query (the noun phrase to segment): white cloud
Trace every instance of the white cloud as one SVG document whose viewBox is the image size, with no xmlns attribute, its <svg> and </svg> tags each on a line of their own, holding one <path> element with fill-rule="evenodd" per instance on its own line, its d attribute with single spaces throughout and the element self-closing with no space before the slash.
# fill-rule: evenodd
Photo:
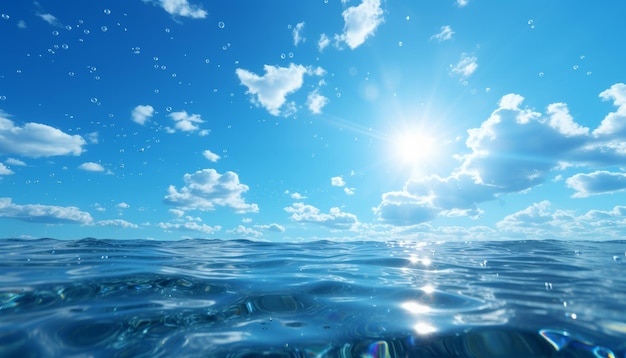
<svg viewBox="0 0 626 358">
<path fill-rule="evenodd" d="M 98 136 L 98 132 L 92 132 L 87 135 L 87 138 L 91 144 L 98 144 L 99 142 Z"/>
<path fill-rule="evenodd" d="M 0 163 L 0 175 L 9 175 L 14 174 L 14 172 L 8 168 L 2 163 Z"/>
<path fill-rule="evenodd" d="M 144 2 L 148 2 L 160 5 L 165 11 L 172 15 L 177 16 L 187 17 L 194 18 L 204 18 L 207 16 L 207 12 L 200 7 L 201 6 L 191 5 L 188 0 L 143 0 Z"/>
<path fill-rule="evenodd" d="M 316 208 L 310 205 L 306 205 L 302 203 L 295 203 L 290 206 L 283 209 L 291 214 L 290 219 L 298 222 L 309 223 L 313 223 L 328 227 L 332 229 L 347 230 L 355 229 L 358 224 L 358 221 L 356 216 L 352 214 L 343 212 L 338 207 L 331 208 L 328 214 L 322 213 Z"/>
<path fill-rule="evenodd" d="M 341 176 L 331 177 L 331 185 L 334 186 L 340 187 L 345 185 L 346 184 Z"/>
<path fill-rule="evenodd" d="M 446 25 L 442 26 L 440 32 L 430 37 L 431 41 L 433 39 L 440 41 L 444 41 L 452 39 L 452 35 L 456 32 L 452 31 L 452 30 L 450 26 Z"/>
<path fill-rule="evenodd" d="M 451 65 L 450 73 L 453 75 L 460 75 L 462 79 L 465 79 L 473 74 L 476 70 L 478 68 L 477 59 L 475 56 L 469 56 L 464 53 L 461 56 L 461 58 L 457 64 L 453 66 Z"/>
<path fill-rule="evenodd" d="M 124 209 L 129 208 L 130 206 L 130 205 L 124 202 L 122 202 L 118 204 L 117 207 Z"/>
<path fill-rule="evenodd" d="M 285 232 L 285 228 L 279 224 L 273 223 L 269 225 L 256 225 L 255 228 L 257 228 L 261 230 L 264 230 L 272 232 L 277 232 L 281 233 Z"/>
<path fill-rule="evenodd" d="M 258 212 L 259 209 L 257 204 L 249 204 L 240 196 L 250 188 L 247 185 L 241 184 L 236 173 L 229 171 L 223 174 L 219 174 L 215 169 L 203 169 L 191 174 L 185 174 L 184 177 L 185 186 L 178 191 L 174 185 L 169 185 L 168 192 L 164 199 L 165 203 L 176 206 L 183 210 L 196 209 L 204 211 L 210 211 L 215 210 L 216 206 L 227 207 L 234 209 L 236 213 Z"/>
<path fill-rule="evenodd" d="M 463 7 L 467 5 L 468 5 L 469 1 L 470 0 L 456 0 L 456 2 L 459 7 Z"/>
<path fill-rule="evenodd" d="M 220 158 L 220 156 L 214 153 L 209 150 L 204 150 L 202 153 L 204 157 L 208 160 L 212 162 L 217 162 Z"/>
<path fill-rule="evenodd" d="M 345 194 L 348 195 L 354 195 L 355 191 L 355 188 L 351 188 L 345 187 L 344 190 Z"/>
<path fill-rule="evenodd" d="M 85 140 L 79 135 L 69 135 L 56 128 L 44 124 L 36 123 L 27 123 L 22 127 L 14 125 L 14 122 L 6 118 L 2 117 L 0 112 L 0 154 L 15 154 L 33 158 L 66 155 L 72 155 L 79 156 L 83 151 L 82 146 L 86 145 Z"/>
<path fill-rule="evenodd" d="M 296 65 L 292 63 L 287 67 L 277 67 L 269 65 L 264 65 L 265 74 L 260 76 L 241 68 L 236 68 L 236 73 L 242 85 L 246 86 L 250 94 L 257 97 L 253 97 L 253 103 L 259 104 L 275 116 L 292 114 L 295 109 L 295 103 L 287 104 L 285 109 L 286 96 L 300 89 L 303 83 L 303 77 L 307 72 L 312 71 L 301 65 Z"/>
<path fill-rule="evenodd" d="M 304 28 L 305 22 L 299 22 L 294 28 L 292 32 L 293 37 L 294 41 L 294 45 L 296 46 L 301 42 L 305 42 L 306 38 L 301 37 L 300 32 L 301 34 L 302 29 Z"/>
<path fill-rule="evenodd" d="M 170 209 L 167 211 L 178 217 L 182 217 L 185 213 L 183 210 L 177 209 Z"/>
<path fill-rule="evenodd" d="M 241 237 L 258 237 L 263 235 L 262 232 L 256 230 L 251 228 L 246 227 L 242 225 L 238 225 L 235 229 L 229 230 L 226 231 L 227 234 L 235 235 Z"/>
<path fill-rule="evenodd" d="M 311 92 L 310 92 L 307 98 L 307 102 L 306 103 L 311 113 L 316 114 L 320 114 L 324 106 L 329 103 L 329 99 L 324 96 L 319 94 L 319 90 L 317 89 Z"/>
<path fill-rule="evenodd" d="M 36 15 L 42 19 L 49 24 L 53 26 L 59 27 L 63 25 L 59 22 L 59 21 L 54 15 L 47 13 L 37 13 Z"/>
<path fill-rule="evenodd" d="M 575 198 L 582 198 L 595 195 L 611 193 L 626 190 L 626 173 L 603 171 L 597 171 L 587 174 L 580 173 L 571 177 L 566 180 L 566 185 L 577 191 L 571 196 Z"/>
<path fill-rule="evenodd" d="M 345 42 L 352 50 L 363 44 L 368 37 L 373 36 L 377 28 L 384 20 L 383 15 L 383 11 L 380 6 L 381 0 L 364 0 L 357 6 L 353 6 L 346 9 L 341 13 L 344 19 L 344 27 L 342 35 L 334 35 L 338 44 Z"/>
<path fill-rule="evenodd" d="M 383 194 L 381 203 L 377 207 L 373 209 L 374 212 L 380 220 L 393 225 L 412 225 L 430 221 L 436 216 L 437 212 L 427 200 L 413 195 L 405 191 L 398 192 L 388 192 Z"/>
<path fill-rule="evenodd" d="M 31 204 L 21 205 L 12 203 L 12 198 L 0 198 L 0 217 L 11 218 L 34 223 L 58 224 L 67 223 L 73 223 L 86 225 L 91 224 L 93 220 L 90 214 L 82 211 L 76 207 L 72 206 L 67 207 L 37 204 Z"/>
<path fill-rule="evenodd" d="M 210 226 L 205 224 L 201 224 L 194 221 L 182 223 L 167 223 L 161 222 L 157 224 L 157 227 L 169 231 L 192 231 L 199 232 L 207 234 L 212 234 L 217 231 L 221 230 L 221 226 Z"/>
<path fill-rule="evenodd" d="M 330 40 L 326 34 L 322 33 L 320 36 L 320 38 L 318 41 L 318 48 L 320 52 L 322 51 L 330 44 Z"/>
<path fill-rule="evenodd" d="M 609 137 L 607 138 L 624 137 L 626 134 L 626 85 L 623 83 L 618 83 L 613 85 L 608 89 L 598 95 L 605 101 L 613 100 L 614 105 L 618 107 L 617 111 L 609 114 L 604 118 L 599 126 L 593 133 L 597 137 Z"/>
<path fill-rule="evenodd" d="M 5 161 L 6 164 L 18 166 L 26 166 L 26 163 L 20 160 L 13 158 L 7 158 Z"/>
<path fill-rule="evenodd" d="M 127 228 L 138 228 L 138 225 L 129 222 L 125 220 L 119 219 L 113 219 L 109 220 L 100 220 L 96 222 L 95 223 L 96 226 L 109 226 Z"/>
<path fill-rule="evenodd" d="M 198 114 L 194 114 L 190 115 L 185 111 L 181 111 L 179 112 L 173 112 L 168 115 L 175 121 L 175 127 L 179 130 L 189 132 L 195 131 L 200 128 L 195 124 L 204 122 Z"/>
<path fill-rule="evenodd" d="M 153 116 L 154 112 L 154 108 L 150 105 L 138 105 L 132 110 L 131 115 L 133 121 L 141 125 L 144 125 L 149 118 Z"/>
<path fill-rule="evenodd" d="M 105 170 L 103 166 L 97 163 L 91 162 L 88 162 L 81 164 L 78 168 L 85 171 L 97 172 L 101 172 Z"/>
<path fill-rule="evenodd" d="M 19 20 L 17 24 L 17 27 L 21 29 L 26 29 L 27 27 L 27 26 L 24 20 Z"/>
<path fill-rule="evenodd" d="M 300 200 L 305 199 L 308 197 L 300 194 L 301 193 L 296 192 L 291 194 L 291 198 L 292 198 L 296 200 Z"/>
</svg>

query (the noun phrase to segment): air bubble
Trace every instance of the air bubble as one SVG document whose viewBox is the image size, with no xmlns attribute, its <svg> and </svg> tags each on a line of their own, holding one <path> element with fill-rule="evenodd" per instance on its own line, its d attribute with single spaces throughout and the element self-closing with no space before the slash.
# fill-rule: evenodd
<svg viewBox="0 0 626 358">
<path fill-rule="evenodd" d="M 293 58 L 294 57 L 294 53 L 293 52 L 289 52 L 288 55 L 289 58 Z"/>
<path fill-rule="evenodd" d="M 173 107 L 170 106 L 166 107 L 166 111 L 169 112 L 173 111 L 172 110 L 172 108 Z"/>
<path fill-rule="evenodd" d="M 282 58 L 280 59 L 285 59 L 286 58 L 286 54 L 285 53 L 281 53 L 280 57 Z"/>
<path fill-rule="evenodd" d="M 70 47 L 68 46 L 70 45 L 64 44 L 63 43 L 61 47 L 66 50 Z"/>
<path fill-rule="evenodd" d="M 72 26 L 68 25 L 66 25 L 65 28 L 66 30 L 71 31 L 72 30 Z"/>
<path fill-rule="evenodd" d="M 7 97 L 4 95 L 0 95 L 0 100 L 4 101 L 4 99 L 5 101 Z"/>
<path fill-rule="evenodd" d="M 402 47 L 403 46 L 403 42 L 401 41 L 399 41 L 398 44 L 399 47 Z"/>
<path fill-rule="evenodd" d="M 141 50 L 140 47 L 134 47 L 131 49 L 134 54 L 140 54 Z"/>
<path fill-rule="evenodd" d="M 68 71 L 68 76 L 72 77 L 76 74 L 74 72 L 70 71 L 69 73 Z"/>
<path fill-rule="evenodd" d="M 102 26 L 101 29 L 102 32 L 107 32 L 108 30 L 107 26 Z"/>
<path fill-rule="evenodd" d="M 90 99 L 91 103 L 98 103 L 98 99 L 95 97 L 93 97 Z"/>
<path fill-rule="evenodd" d="M 544 72 L 539 72 L 538 76 L 539 75 L 541 77 L 545 76 L 544 75 Z"/>
<path fill-rule="evenodd" d="M 154 58 L 153 56 L 153 60 L 155 61 L 158 61 L 159 59 L 159 58 L 155 56 Z"/>
<path fill-rule="evenodd" d="M 168 28 L 166 28 L 165 31 L 166 33 L 170 33 L 171 30 Z"/>
<path fill-rule="evenodd" d="M 582 60 L 586 59 L 585 58 L 585 55 L 581 55 L 580 58 Z"/>
<path fill-rule="evenodd" d="M 109 15 L 111 13 L 110 9 L 105 9 L 103 10 L 104 14 Z"/>
<path fill-rule="evenodd" d="M 90 34 L 90 30 L 86 29 L 82 32 L 85 32 L 83 33 L 87 35 Z"/>
<path fill-rule="evenodd" d="M 578 70 L 579 68 L 579 66 L 578 65 L 574 65 L 572 68 L 574 69 L 572 70 Z"/>
<path fill-rule="evenodd" d="M 155 89 L 154 92 L 155 94 L 159 94 L 160 90 L 159 92 L 159 89 Z"/>
<path fill-rule="evenodd" d="M 587 71 L 586 74 L 588 76 L 592 75 L 592 72 L 591 71 Z"/>
<path fill-rule="evenodd" d="M 410 20 L 410 16 L 406 16 L 406 20 L 409 21 Z"/>
<path fill-rule="evenodd" d="M 339 97 L 337 98 L 341 97 L 341 93 L 339 91 L 336 95 L 336 97 Z"/>
<path fill-rule="evenodd" d="M 166 70 L 168 68 L 164 65 L 163 65 L 159 67 L 163 70 Z"/>
<path fill-rule="evenodd" d="M 176 73 L 172 73 L 171 77 L 175 78 L 176 76 L 177 78 L 177 74 Z"/>
<path fill-rule="evenodd" d="M 210 59 L 206 58 L 208 59 L 205 59 L 205 63 L 208 64 L 210 63 Z"/>
<path fill-rule="evenodd" d="M 59 32 L 55 30 L 53 32 L 52 30 L 52 35 L 57 36 L 59 35 Z"/>
<path fill-rule="evenodd" d="M 462 84 L 464 85 L 462 86 L 467 86 L 469 84 L 468 81 L 464 81 Z"/>
<path fill-rule="evenodd" d="M 487 87 L 486 89 L 485 87 L 485 92 L 489 93 L 490 91 L 491 93 L 491 88 Z"/>
<path fill-rule="evenodd" d="M 11 17 L 7 14 L 3 14 L 5 13 L 1 14 L 1 17 L 6 20 L 7 20 Z"/>
<path fill-rule="evenodd" d="M 222 29 L 225 28 L 225 23 L 220 21 L 219 23 L 218 21 L 218 28 Z"/>
</svg>

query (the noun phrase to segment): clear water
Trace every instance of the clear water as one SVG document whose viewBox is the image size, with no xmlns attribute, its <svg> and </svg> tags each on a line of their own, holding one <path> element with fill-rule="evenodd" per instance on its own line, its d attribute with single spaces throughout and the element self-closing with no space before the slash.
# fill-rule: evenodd
<svg viewBox="0 0 626 358">
<path fill-rule="evenodd" d="M 191 240 L 171 242 L 85 239 L 78 241 L 1 239 L 0 245 L 0 357 L 58 357 L 62 356 L 137 357 L 205 356 L 210 357 L 626 357 L 626 241 L 601 242 L 517 241 L 458 243 L 347 242 L 267 243 L 247 241 Z"/>
</svg>

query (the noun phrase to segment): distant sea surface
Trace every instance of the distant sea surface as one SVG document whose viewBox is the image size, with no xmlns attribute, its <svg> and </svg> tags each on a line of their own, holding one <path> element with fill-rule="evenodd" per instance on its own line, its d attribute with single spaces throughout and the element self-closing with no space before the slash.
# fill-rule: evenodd
<svg viewBox="0 0 626 358">
<path fill-rule="evenodd" d="M 626 241 L 512 241 L 427 243 L 409 242 L 350 242 L 268 243 L 239 240 L 126 241 L 85 239 L 76 241 L 0 239 L 0 357 L 412 357 L 626 357 Z"/>
</svg>

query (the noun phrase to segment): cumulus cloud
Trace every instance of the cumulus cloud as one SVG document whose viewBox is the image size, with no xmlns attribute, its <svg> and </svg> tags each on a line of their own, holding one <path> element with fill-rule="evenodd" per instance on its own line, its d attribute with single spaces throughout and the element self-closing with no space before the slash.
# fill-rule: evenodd
<svg viewBox="0 0 626 358">
<path fill-rule="evenodd" d="M 241 237 L 258 237 L 264 235 L 259 231 L 252 228 L 249 228 L 242 225 L 238 225 L 237 227 L 231 230 L 226 230 L 227 235 L 228 234 L 235 235 Z"/>
<path fill-rule="evenodd" d="M 290 194 L 291 198 L 298 200 L 306 199 L 307 197 L 297 192 Z M 287 194 L 290 192 L 286 191 Z"/>
<path fill-rule="evenodd" d="M 212 162 L 217 162 L 220 158 L 220 156 L 214 153 L 209 150 L 206 150 L 202 152 L 203 156 L 208 160 Z"/>
<path fill-rule="evenodd" d="M 340 187 L 345 185 L 345 183 L 342 177 L 341 176 L 331 177 L 331 185 L 334 186 Z"/>
<path fill-rule="evenodd" d="M 147 3 L 152 3 L 156 5 L 161 6 L 165 11 L 174 16 L 188 17 L 197 19 L 201 18 L 205 18 L 208 13 L 199 6 L 194 5 L 190 4 L 188 0 L 142 0 Z"/>
<path fill-rule="evenodd" d="M 236 73 L 242 85 L 245 85 L 252 96 L 253 103 L 262 106 L 271 114 L 277 116 L 282 115 L 286 116 L 295 113 L 295 104 L 292 102 L 286 104 L 286 96 L 299 90 L 303 83 L 303 78 L 305 74 L 322 76 L 325 72 L 322 68 L 308 68 L 302 65 L 296 65 L 292 63 L 287 67 L 279 67 L 268 65 L 264 65 L 265 75 L 259 76 L 245 69 L 237 68 Z"/>
<path fill-rule="evenodd" d="M 175 121 L 175 128 L 181 131 L 192 132 L 197 130 L 200 128 L 195 124 L 204 123 L 199 114 L 193 114 L 189 115 L 186 111 L 181 111 L 177 112 L 173 112 L 169 114 L 169 117 Z"/>
<path fill-rule="evenodd" d="M 2 163 L 0 163 L 0 175 L 9 175 L 14 174 L 14 172 L 8 168 Z"/>
<path fill-rule="evenodd" d="M 57 206 L 37 204 L 30 204 L 22 205 L 13 203 L 11 198 L 0 198 L 0 217 L 17 219 L 27 222 L 53 224 L 72 223 L 86 225 L 90 224 L 94 221 L 89 213 L 81 211 L 79 208 L 72 206 L 62 207 L 64 206 Z"/>
<path fill-rule="evenodd" d="M 305 22 L 299 22 L 294 28 L 292 32 L 294 43 L 295 47 L 296 46 L 301 42 L 305 42 L 307 40 L 301 36 L 300 34 L 302 30 L 304 28 Z"/>
<path fill-rule="evenodd" d="M 352 50 L 363 44 L 368 37 L 373 36 L 377 28 L 384 20 L 380 0 L 364 0 L 357 6 L 349 7 L 342 12 L 344 20 L 344 26 L 343 33 L 339 35 L 334 35 L 338 45 L 345 42 Z"/>
<path fill-rule="evenodd" d="M 598 95 L 605 101 L 613 100 L 614 105 L 618 107 L 617 111 L 610 113 L 604 118 L 599 126 L 593 133 L 597 137 L 612 138 L 619 137 L 623 138 L 626 134 L 626 85 L 623 83 L 618 83 L 613 85 L 608 89 Z"/>
<path fill-rule="evenodd" d="M 329 103 L 329 99 L 326 97 L 320 94 L 318 89 L 317 89 L 309 93 L 306 104 L 311 113 L 316 114 L 320 114 L 324 106 Z"/>
<path fill-rule="evenodd" d="M 154 112 L 154 108 L 150 105 L 138 105 L 132 110 L 131 115 L 133 121 L 141 125 L 144 125 L 149 118 L 153 116 Z"/>
<path fill-rule="evenodd" d="M 229 171 L 223 174 L 218 173 L 215 169 L 203 169 L 191 174 L 185 174 L 184 177 L 185 186 L 179 190 L 171 184 L 168 189 L 168 193 L 163 200 L 167 204 L 176 206 L 183 210 L 195 209 L 205 211 L 211 211 L 216 209 L 216 207 L 228 207 L 232 209 L 237 213 L 259 212 L 258 204 L 249 204 L 240 196 L 250 188 L 247 185 L 241 184 L 236 173 Z"/>
<path fill-rule="evenodd" d="M 81 164 L 78 168 L 85 171 L 96 172 L 102 172 L 105 170 L 103 166 L 97 163 L 91 162 L 88 162 Z"/>
<path fill-rule="evenodd" d="M 23 126 L 16 126 L 14 122 L 4 117 L 0 114 L 0 154 L 15 154 L 33 158 L 66 155 L 72 155 L 79 156 L 83 151 L 83 147 L 87 142 L 79 135 L 69 135 L 56 128 L 40 123 L 27 123 Z"/>
<path fill-rule="evenodd" d="M 326 34 L 322 33 L 320 36 L 320 38 L 318 41 L 318 48 L 320 52 L 324 50 L 330 43 L 330 39 L 329 38 Z"/>
<path fill-rule="evenodd" d="M 353 188 L 345 187 L 344 190 L 345 194 L 348 195 L 353 195 L 355 192 L 355 188 Z"/>
<path fill-rule="evenodd" d="M 451 65 L 450 73 L 453 75 L 460 75 L 461 79 L 465 79 L 472 75 L 476 70 L 478 68 L 477 59 L 475 56 L 470 56 L 464 53 L 461 56 L 461 58 L 457 64 L 453 66 Z"/>
<path fill-rule="evenodd" d="M 160 222 L 156 226 L 167 231 L 191 231 L 198 232 L 206 234 L 211 234 L 217 231 L 221 230 L 221 226 L 211 226 L 193 221 L 189 221 L 182 223 L 170 223 Z"/>
<path fill-rule="evenodd" d="M 277 232 L 281 233 L 285 232 L 285 228 L 281 225 L 274 223 L 273 223 L 269 225 L 256 225 L 255 228 L 272 232 Z"/>
<path fill-rule="evenodd" d="M 502 97 L 496 110 L 477 128 L 469 129 L 466 144 L 470 154 L 457 156 L 461 164 L 447 177 L 432 176 L 409 179 L 402 190 L 383 194 L 381 203 L 373 209 L 379 220 L 396 225 L 411 225 L 427 222 L 438 216 L 467 216 L 476 219 L 483 213 L 478 204 L 494 199 L 503 194 L 526 191 L 550 179 L 554 172 L 573 165 L 579 166 L 622 165 L 626 160 L 625 136 L 613 137 L 609 140 L 591 133 L 589 129 L 575 122 L 564 103 L 555 103 L 548 106 L 545 115 L 521 106 L 525 98 L 517 94 L 509 94 Z M 564 182 L 576 191 L 573 197 L 583 197 L 626 189 L 625 174 L 597 171 L 590 174 L 577 174 Z M 620 106 L 618 99 L 616 105 Z"/>
<path fill-rule="evenodd" d="M 571 177 L 566 180 L 566 185 L 577 191 L 571 196 L 575 198 L 582 198 L 595 195 L 611 193 L 626 190 L 626 173 L 603 171 L 596 171 L 588 174 L 580 173 Z"/>
<path fill-rule="evenodd" d="M 130 205 L 124 202 L 121 202 L 116 206 L 122 209 L 125 209 L 130 207 Z"/>
<path fill-rule="evenodd" d="M 290 219 L 298 222 L 319 224 L 320 225 L 339 230 L 350 230 L 355 228 L 358 224 L 357 217 L 353 214 L 342 212 L 339 208 L 335 207 L 331 208 L 328 214 L 322 213 L 315 207 L 310 205 L 306 205 L 302 203 L 295 203 L 290 206 L 283 209 L 291 214 Z"/>
<path fill-rule="evenodd" d="M 430 37 L 431 41 L 432 40 L 444 41 L 452 39 L 452 35 L 454 34 L 450 26 L 446 25 L 441 27 L 440 32 Z"/>
</svg>

